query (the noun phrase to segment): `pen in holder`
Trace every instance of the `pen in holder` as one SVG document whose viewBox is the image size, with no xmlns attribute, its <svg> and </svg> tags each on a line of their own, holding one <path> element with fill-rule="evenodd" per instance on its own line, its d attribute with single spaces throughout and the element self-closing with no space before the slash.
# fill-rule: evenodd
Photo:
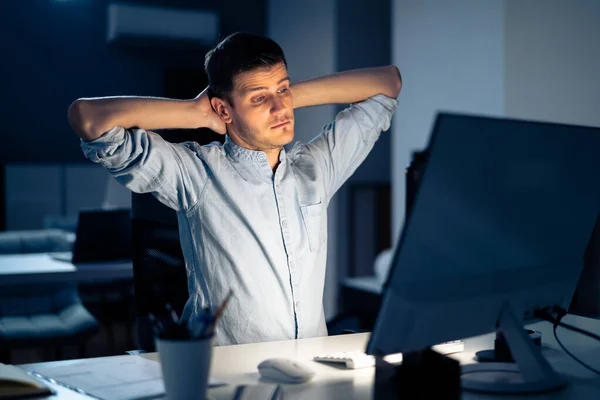
<svg viewBox="0 0 600 400">
<path fill-rule="evenodd" d="M 204 335 L 209 336 L 215 335 L 214 334 L 214 330 L 217 322 L 227 305 L 233 293 L 231 290 L 230 290 L 225 298 L 215 313 L 209 321 L 207 325 L 205 330 Z"/>
<path fill-rule="evenodd" d="M 201 316 L 201 329 L 196 329 L 192 333 L 188 328 L 187 324 L 183 323 L 170 304 L 166 304 L 167 317 L 161 319 L 149 313 L 149 318 L 152 323 L 155 336 L 156 347 L 159 354 L 165 388 L 168 398 L 172 400 L 197 398 L 203 400 L 206 396 L 212 355 L 213 341 L 216 324 L 232 295 L 231 290 L 214 314 L 209 312 Z"/>
</svg>

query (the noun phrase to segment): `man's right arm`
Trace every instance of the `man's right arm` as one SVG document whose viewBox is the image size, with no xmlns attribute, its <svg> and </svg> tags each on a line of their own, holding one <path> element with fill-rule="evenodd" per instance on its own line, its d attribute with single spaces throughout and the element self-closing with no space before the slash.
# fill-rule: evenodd
<svg viewBox="0 0 600 400">
<path fill-rule="evenodd" d="M 187 128 L 208 127 L 217 132 L 225 133 L 225 125 L 213 111 L 205 91 L 193 100 L 181 100 L 123 97 L 84 99 L 77 100 L 70 108 L 68 117 L 71 125 L 81 138 L 81 147 L 86 157 L 95 163 L 99 163 L 107 169 L 115 179 L 132 191 L 138 193 L 152 193 L 163 203 L 175 210 L 187 210 L 197 202 L 207 178 L 206 172 L 196 154 L 194 145 L 177 145 L 166 141 L 149 129 Z"/>
<path fill-rule="evenodd" d="M 68 121 L 77 134 L 85 141 L 91 141 L 98 138 L 106 132 L 117 126 L 127 129 L 134 128 L 141 128 L 145 130 L 183 128 L 196 128 L 207 127 L 219 133 L 225 133 L 225 125 L 212 110 L 205 90 L 196 98 L 189 100 L 178 100 L 162 98 L 144 97 L 116 97 L 84 98 L 76 100 L 70 107 L 68 113 Z"/>
</svg>

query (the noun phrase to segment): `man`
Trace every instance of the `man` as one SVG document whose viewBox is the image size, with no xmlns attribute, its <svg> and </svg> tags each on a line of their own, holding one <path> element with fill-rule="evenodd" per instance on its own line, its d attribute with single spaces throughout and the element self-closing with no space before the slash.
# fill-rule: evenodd
<svg viewBox="0 0 600 400">
<path fill-rule="evenodd" d="M 400 74 L 394 66 L 350 71 L 290 85 L 284 53 L 273 40 L 248 33 L 237 33 L 228 37 L 205 56 L 209 87 L 192 100 L 128 97 L 78 99 L 69 108 L 69 122 L 81 138 L 82 149 L 88 158 L 103 165 L 121 183 L 134 192 L 151 192 L 162 202 L 177 212 L 181 242 L 188 272 L 189 299 L 181 316 L 194 331 L 203 308 L 216 306 L 231 288 L 235 294 L 218 324 L 216 345 L 280 340 L 327 335 L 322 304 L 326 258 L 326 208 L 333 195 L 367 156 L 380 132 L 388 129 L 401 86 Z M 308 144 L 297 143 L 288 153 L 283 147 L 294 139 L 294 108 L 328 103 L 356 103 L 338 114 L 335 120 Z M 157 129 L 207 127 L 226 136 L 225 144 L 214 143 L 202 147 L 196 143 L 170 144 L 150 130 Z"/>
</svg>

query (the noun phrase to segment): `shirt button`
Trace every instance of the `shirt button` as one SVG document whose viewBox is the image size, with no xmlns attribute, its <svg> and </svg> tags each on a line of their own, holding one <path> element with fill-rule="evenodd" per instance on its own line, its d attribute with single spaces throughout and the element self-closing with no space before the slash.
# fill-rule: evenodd
<svg viewBox="0 0 600 400">
<path fill-rule="evenodd" d="M 287 221 L 282 221 L 282 226 L 283 228 L 287 228 Z"/>
<path fill-rule="evenodd" d="M 297 300 L 295 304 L 297 308 L 298 307 L 300 306 L 300 302 L 298 301 Z"/>
</svg>

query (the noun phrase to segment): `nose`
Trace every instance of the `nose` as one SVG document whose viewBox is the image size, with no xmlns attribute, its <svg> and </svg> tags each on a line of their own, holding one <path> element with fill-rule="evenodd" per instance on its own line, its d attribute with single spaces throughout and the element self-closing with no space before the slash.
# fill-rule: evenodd
<svg viewBox="0 0 600 400">
<path fill-rule="evenodd" d="M 284 110 L 284 105 L 282 99 L 281 99 L 276 96 L 275 96 L 272 101 L 271 104 L 271 113 L 275 114 L 283 110 Z"/>
</svg>

